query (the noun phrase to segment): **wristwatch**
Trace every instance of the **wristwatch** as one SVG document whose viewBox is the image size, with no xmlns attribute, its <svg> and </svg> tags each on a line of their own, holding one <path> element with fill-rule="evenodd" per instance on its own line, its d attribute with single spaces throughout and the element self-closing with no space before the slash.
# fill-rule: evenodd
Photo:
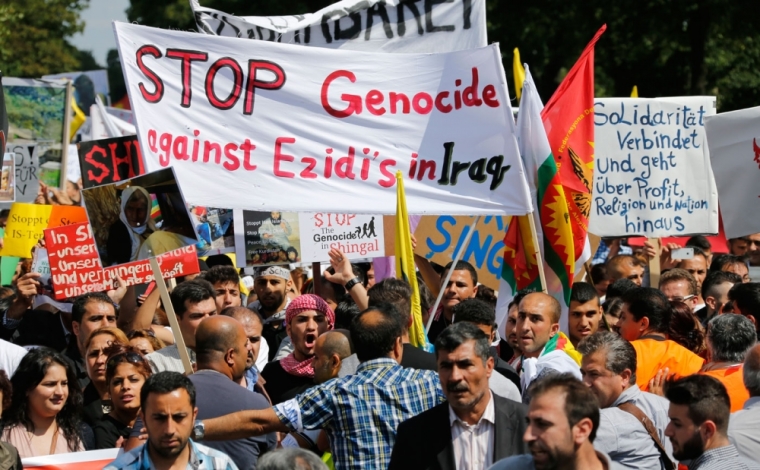
<svg viewBox="0 0 760 470">
<path fill-rule="evenodd" d="M 355 277 L 347 282 L 344 286 L 346 290 L 346 291 L 350 291 L 354 285 L 361 283 L 361 280 L 357 277 Z"/>
<path fill-rule="evenodd" d="M 205 426 L 202 420 L 196 420 L 193 427 L 192 432 L 192 439 L 195 441 L 200 441 L 204 439 L 205 435 Z"/>
</svg>

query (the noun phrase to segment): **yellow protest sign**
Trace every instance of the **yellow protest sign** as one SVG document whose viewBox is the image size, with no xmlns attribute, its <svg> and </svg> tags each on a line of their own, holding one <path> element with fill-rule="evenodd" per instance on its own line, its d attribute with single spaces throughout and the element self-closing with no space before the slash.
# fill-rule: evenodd
<svg viewBox="0 0 760 470">
<path fill-rule="evenodd" d="M 47 228 L 50 216 L 53 206 L 49 205 L 44 205 L 21 203 L 14 203 L 11 207 L 6 226 L 5 235 L 3 239 L 3 247 L 0 251 L 0 256 L 16 256 L 24 258 L 31 258 L 31 250 L 44 235 L 43 230 Z"/>
</svg>

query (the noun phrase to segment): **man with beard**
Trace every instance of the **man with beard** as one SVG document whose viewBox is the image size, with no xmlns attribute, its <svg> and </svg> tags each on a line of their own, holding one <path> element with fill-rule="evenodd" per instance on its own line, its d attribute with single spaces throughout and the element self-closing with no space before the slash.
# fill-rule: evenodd
<svg viewBox="0 0 760 470">
<path fill-rule="evenodd" d="M 740 456 L 735 446 L 730 443 L 727 435 L 730 412 L 730 400 L 725 388 L 717 379 L 703 375 L 694 375 L 668 382 L 665 386 L 665 396 L 670 402 L 669 412 L 670 422 L 666 428 L 665 433 L 673 444 L 673 456 L 680 461 L 689 460 L 688 470 L 760 470 L 760 464 L 747 460 Z"/>
<path fill-rule="evenodd" d="M 105 470 L 130 470 L 176 468 L 191 468 L 199 470 L 237 470 L 237 467 L 226 454 L 195 442 L 190 439 L 194 429 L 194 424 L 197 413 L 195 387 L 189 379 L 179 372 L 159 372 L 147 379 L 143 385 L 140 394 L 142 407 L 141 415 L 149 438 L 145 444 L 126 453 L 106 466 Z"/>
<path fill-rule="evenodd" d="M 273 359 L 283 339 L 288 337 L 284 323 L 285 313 L 289 300 L 286 294 L 292 282 L 289 270 L 282 266 L 269 266 L 256 269 L 254 276 L 254 291 L 257 296 L 257 300 L 248 305 L 249 308 L 259 313 L 265 322 L 262 334 L 268 347 L 268 361 Z"/>
<path fill-rule="evenodd" d="M 261 391 L 255 389 L 260 373 L 258 367 L 259 363 L 258 361 L 262 340 L 262 333 L 263 325 L 260 316 L 246 307 L 239 306 L 237 307 L 227 307 L 221 313 L 222 316 L 228 316 L 240 322 L 244 329 L 248 342 L 246 365 L 245 373 L 240 383 L 250 391 Z M 264 365 L 267 365 L 265 360 Z"/>
<path fill-rule="evenodd" d="M 533 397 L 529 406 L 526 430 L 523 437 L 529 448 L 530 454 L 510 457 L 495 464 L 488 470 L 620 470 L 624 468 L 599 451 L 595 450 L 593 444 L 599 423 L 599 406 L 596 398 L 586 386 L 570 374 L 560 374 L 547 377 L 532 384 L 528 393 Z"/>
<path fill-rule="evenodd" d="M 319 336 L 326 331 L 333 328 L 335 320 L 334 313 L 324 300 L 314 294 L 305 294 L 293 300 L 288 306 L 285 319 L 286 329 L 294 347 L 294 351 L 279 361 L 269 362 L 262 372 L 262 376 L 266 381 L 265 387 L 274 405 L 291 398 L 314 385 L 314 370 L 313 365 L 315 344 Z"/>
<path fill-rule="evenodd" d="M 448 470 L 484 469 L 502 458 L 523 453 L 527 449 L 521 438 L 525 428 L 526 406 L 492 393 L 489 387 L 489 378 L 494 372 L 494 360 L 490 353 L 490 341 L 484 332 L 473 323 L 464 322 L 451 325 L 439 335 L 435 345 L 439 371 L 439 377 L 447 402 L 436 406 L 400 424 L 390 463 L 389 469 L 422 468 Z"/>
<path fill-rule="evenodd" d="M 434 343 L 438 335 L 447 327 L 452 324 L 453 309 L 457 304 L 463 300 L 476 297 L 478 287 L 478 279 L 477 272 L 471 264 L 465 261 L 459 260 L 454 267 L 451 262 L 446 266 L 441 274 L 441 282 L 445 281 L 448 270 L 453 270 L 448 285 L 440 287 L 444 290 L 441 306 L 437 312 L 431 312 L 435 317 L 428 332 L 429 342 Z"/>
</svg>

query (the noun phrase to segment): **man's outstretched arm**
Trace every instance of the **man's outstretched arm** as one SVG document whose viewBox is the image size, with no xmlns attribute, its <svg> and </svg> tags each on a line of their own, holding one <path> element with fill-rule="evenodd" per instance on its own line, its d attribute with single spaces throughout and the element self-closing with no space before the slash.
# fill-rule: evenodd
<svg viewBox="0 0 760 470">
<path fill-rule="evenodd" d="M 290 432 L 291 430 L 285 424 L 281 422 L 272 407 L 262 410 L 246 410 L 233 413 L 216 418 L 203 420 L 205 431 L 205 435 L 204 440 L 218 441 L 219 440 L 232 440 L 263 435 L 272 432 Z"/>
</svg>

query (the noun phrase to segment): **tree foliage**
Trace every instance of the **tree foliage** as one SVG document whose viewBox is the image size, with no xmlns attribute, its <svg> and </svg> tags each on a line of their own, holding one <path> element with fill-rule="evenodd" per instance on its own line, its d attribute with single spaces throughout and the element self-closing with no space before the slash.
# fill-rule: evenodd
<svg viewBox="0 0 760 470">
<path fill-rule="evenodd" d="M 489 41 L 501 43 L 505 69 L 511 70 L 512 48 L 519 47 L 524 62 L 528 63 L 544 100 L 548 100 L 583 48 L 600 26 L 606 23 L 608 28 L 596 47 L 596 96 L 628 96 L 633 86 L 637 84 L 641 96 L 649 97 L 706 94 L 716 94 L 721 111 L 760 105 L 760 16 L 756 14 L 756 4 L 750 0 L 591 0 L 578 1 L 558 0 L 537 0 L 526 2 L 487 0 Z M 187 30 L 196 30 L 188 0 L 131 0 L 128 18 L 146 25 Z M 334 2 L 329 0 L 201 0 L 202 5 L 240 16 L 253 15 L 290 15 L 316 11 Z"/>
<path fill-rule="evenodd" d="M 87 7 L 89 0 L 3 0 L 0 10 L 0 68 L 5 76 L 32 77 L 39 77 L 46 74 L 79 70 L 81 63 L 80 53 L 75 47 L 68 43 L 67 38 L 84 30 L 84 23 L 80 21 L 80 12 Z"/>
</svg>

